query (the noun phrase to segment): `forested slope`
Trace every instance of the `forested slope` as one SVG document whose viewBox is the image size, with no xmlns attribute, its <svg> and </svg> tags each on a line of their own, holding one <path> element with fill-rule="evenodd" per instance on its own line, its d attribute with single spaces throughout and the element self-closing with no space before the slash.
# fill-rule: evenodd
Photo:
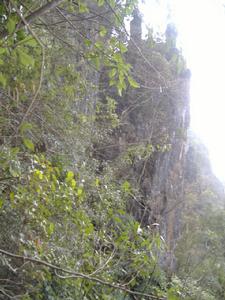
<svg viewBox="0 0 225 300">
<path fill-rule="evenodd" d="M 224 299 L 224 194 L 223 187 L 213 175 L 201 145 L 188 135 L 189 121 L 189 94 L 190 74 L 180 50 L 176 48 L 176 28 L 170 23 L 162 39 L 156 39 L 151 30 L 144 40 L 142 36 L 142 20 L 135 1 L 106 0 L 86 1 L 17 1 L 5 0 L 0 3 L 0 220 L 0 299 L 175 299 Z M 128 17 L 131 21 L 129 31 L 125 25 Z"/>
</svg>

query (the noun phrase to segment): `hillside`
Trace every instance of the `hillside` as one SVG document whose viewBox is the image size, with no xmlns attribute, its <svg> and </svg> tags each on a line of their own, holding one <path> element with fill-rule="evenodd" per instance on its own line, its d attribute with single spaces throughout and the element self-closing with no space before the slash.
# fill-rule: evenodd
<svg viewBox="0 0 225 300">
<path fill-rule="evenodd" d="M 225 299 L 224 242 L 224 187 L 213 174 L 206 149 L 189 130 L 190 116 L 189 92 L 191 73 L 180 50 L 176 46 L 177 31 L 173 24 L 168 24 L 166 32 L 161 39 L 155 37 L 151 29 L 144 40 L 142 36 L 142 18 L 135 1 L 106 0 L 84 1 L 54 0 L 50 1 L 7 1 L 0 2 L 0 224 L 0 299 L 42 300 L 73 299 L 194 299 Z M 131 19 L 129 31 L 125 25 L 127 19 Z"/>
</svg>

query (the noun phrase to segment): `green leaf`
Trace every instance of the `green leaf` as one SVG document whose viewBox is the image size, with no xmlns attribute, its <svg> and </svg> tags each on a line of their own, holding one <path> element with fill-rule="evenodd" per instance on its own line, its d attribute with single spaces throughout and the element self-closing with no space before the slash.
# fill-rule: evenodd
<svg viewBox="0 0 225 300">
<path fill-rule="evenodd" d="M 52 235 L 54 231 L 55 227 L 54 223 L 50 223 L 47 229 L 47 231 L 48 235 Z"/>
<path fill-rule="evenodd" d="M 68 171 L 66 177 L 66 181 L 71 181 L 74 177 L 74 173 L 72 171 Z"/>
<path fill-rule="evenodd" d="M 6 82 L 7 82 L 5 77 L 1 72 L 0 74 L 0 83 L 4 88 L 6 86 Z"/>
<path fill-rule="evenodd" d="M 100 41 L 99 41 L 95 43 L 95 47 L 98 49 L 100 49 L 100 50 L 104 48 L 103 43 Z"/>
<path fill-rule="evenodd" d="M 117 73 L 117 69 L 116 68 L 112 68 L 109 72 L 109 77 L 111 78 L 115 77 L 115 76 Z"/>
<path fill-rule="evenodd" d="M 37 175 L 40 180 L 44 179 L 43 178 L 43 174 L 42 171 L 38 170 L 36 170 L 35 174 Z"/>
<path fill-rule="evenodd" d="M 98 6 L 103 6 L 105 2 L 105 0 L 98 0 Z"/>
<path fill-rule="evenodd" d="M 89 10 L 88 7 L 83 3 L 79 1 L 78 3 L 79 9 L 79 13 L 83 13 L 87 12 L 88 14 Z"/>
<path fill-rule="evenodd" d="M 92 234 L 94 230 L 94 227 L 92 223 L 88 225 L 85 229 L 85 234 L 88 235 Z"/>
<path fill-rule="evenodd" d="M 127 52 L 127 48 L 123 43 L 119 43 L 119 48 L 121 52 L 122 53 L 123 53 Z"/>
<path fill-rule="evenodd" d="M 0 55 L 5 53 L 6 52 L 6 48 L 0 48 Z"/>
<path fill-rule="evenodd" d="M 23 141 L 24 144 L 29 150 L 34 151 L 34 145 L 30 139 L 24 138 Z"/>
<path fill-rule="evenodd" d="M 99 70 L 100 66 L 100 58 L 98 57 L 95 57 L 91 58 L 91 60 L 97 69 Z"/>
<path fill-rule="evenodd" d="M 22 29 L 21 29 L 16 32 L 17 40 L 20 41 L 24 40 L 26 37 L 25 31 Z"/>
<path fill-rule="evenodd" d="M 121 223 L 122 223 L 121 217 L 120 219 L 118 216 L 114 216 L 114 218 L 113 218 L 115 222 L 120 224 Z"/>
<path fill-rule="evenodd" d="M 124 210 L 120 209 L 119 208 L 117 212 L 121 215 L 125 215 L 126 213 Z"/>
<path fill-rule="evenodd" d="M 110 86 L 116 85 L 116 81 L 111 79 L 109 82 L 109 86 L 112 87 Z"/>
<path fill-rule="evenodd" d="M 104 26 L 100 26 L 100 30 L 99 33 L 101 37 L 103 37 L 107 34 L 107 30 L 106 29 Z"/>
<path fill-rule="evenodd" d="M 161 239 L 159 235 L 158 234 L 155 238 L 155 243 L 158 249 L 160 249 L 161 245 Z"/>
<path fill-rule="evenodd" d="M 33 58 L 25 52 L 20 49 L 18 49 L 18 51 L 19 59 L 22 65 L 27 66 L 31 66 L 33 67 L 35 62 Z"/>
<path fill-rule="evenodd" d="M 11 201 L 13 201 L 15 197 L 15 196 L 14 192 L 10 192 L 10 193 L 9 197 Z"/>
<path fill-rule="evenodd" d="M 174 289 L 172 287 L 167 293 L 167 299 L 170 300 L 180 300 L 180 296 L 179 298 L 175 293 Z"/>
<path fill-rule="evenodd" d="M 36 47 L 37 45 L 37 41 L 33 38 L 29 37 L 25 39 L 25 44 L 31 47 Z"/>
<path fill-rule="evenodd" d="M 122 97 L 122 89 L 119 87 L 117 87 L 117 91 L 119 96 Z"/>
<path fill-rule="evenodd" d="M 108 0 L 110 6 L 114 9 L 116 5 L 116 4 L 115 0 Z"/>
<path fill-rule="evenodd" d="M 83 193 L 83 190 L 80 186 L 77 191 L 77 196 L 80 197 L 81 197 Z"/>
<path fill-rule="evenodd" d="M 14 32 L 16 24 L 16 22 L 13 18 L 9 18 L 8 23 L 7 21 L 6 27 L 8 31 L 9 34 L 12 34 Z"/>
<path fill-rule="evenodd" d="M 131 187 L 129 182 L 128 181 L 124 181 L 123 185 L 122 183 L 122 188 L 124 192 L 130 192 L 131 191 Z"/>
<path fill-rule="evenodd" d="M 128 78 L 127 78 L 129 83 L 131 87 L 136 88 L 140 88 L 139 82 L 138 84 L 132 77 L 128 76 Z"/>
<path fill-rule="evenodd" d="M 95 181 L 95 186 L 98 187 L 100 186 L 100 182 L 99 178 L 96 178 Z"/>
<path fill-rule="evenodd" d="M 122 87 L 124 82 L 125 77 L 123 72 L 119 72 L 119 81 L 121 85 Z"/>
<path fill-rule="evenodd" d="M 74 188 L 76 187 L 76 181 L 73 179 L 72 178 L 70 185 L 71 183 L 71 187 Z"/>
<path fill-rule="evenodd" d="M 20 127 L 20 133 L 23 134 L 27 131 L 31 129 L 32 129 L 32 124 L 28 122 L 23 122 Z"/>
<path fill-rule="evenodd" d="M 2 208 L 4 201 L 3 203 L 3 199 L 0 199 L 0 209 Z"/>
<path fill-rule="evenodd" d="M 93 43 L 88 39 L 84 39 L 84 44 L 88 47 Z"/>
</svg>

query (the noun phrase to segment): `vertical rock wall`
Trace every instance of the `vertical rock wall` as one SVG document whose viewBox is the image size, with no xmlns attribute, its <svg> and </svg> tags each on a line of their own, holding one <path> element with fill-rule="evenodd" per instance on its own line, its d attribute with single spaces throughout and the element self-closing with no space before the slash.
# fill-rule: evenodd
<svg viewBox="0 0 225 300">
<path fill-rule="evenodd" d="M 105 147 L 106 151 L 101 156 L 115 166 L 116 177 L 122 182 L 127 179 L 131 184 L 134 193 L 127 206 L 129 211 L 139 221 L 141 226 L 159 231 L 168 244 L 168 250 L 165 258 L 161 261 L 168 269 L 173 269 L 175 265 L 173 256 L 176 240 L 179 236 L 181 213 L 184 202 L 184 169 L 187 145 L 187 132 L 189 125 L 189 88 L 190 72 L 185 66 L 184 58 L 176 47 L 176 32 L 172 26 L 167 30 L 166 41 L 156 42 L 151 35 L 147 40 L 142 40 L 141 25 L 141 18 L 139 12 L 135 10 L 131 24 L 130 33 L 131 37 L 125 57 L 132 67 L 132 77 L 141 85 L 138 89 L 128 88 L 124 96 L 118 97 L 111 89 L 111 97 L 117 100 L 117 112 L 121 120 L 121 125 L 113 132 L 111 143 L 113 147 Z M 107 76 L 102 76 L 100 84 L 108 85 Z"/>
<path fill-rule="evenodd" d="M 126 146 L 126 151 L 130 150 L 130 144 L 140 144 L 147 148 L 151 146 L 151 151 L 146 156 L 134 155 L 128 178 L 139 192 L 139 198 L 131 201 L 129 208 L 142 226 L 158 227 L 168 246 L 168 252 L 163 262 L 170 270 L 174 268 L 173 254 L 176 240 L 179 236 L 181 213 L 184 202 L 184 169 L 187 145 L 187 132 L 189 125 L 189 88 L 190 72 L 185 66 L 184 59 L 174 45 L 177 41 L 171 41 L 174 35 L 170 34 L 170 42 L 150 43 L 151 38 L 143 41 L 139 36 L 138 50 L 131 39 L 127 58 L 133 68 L 133 76 L 140 84 L 140 89 L 128 91 L 124 98 L 117 101 L 122 121 L 121 132 L 126 133 L 120 136 Z M 131 37 L 136 36 L 139 31 L 141 19 L 135 12 L 131 28 Z"/>
</svg>

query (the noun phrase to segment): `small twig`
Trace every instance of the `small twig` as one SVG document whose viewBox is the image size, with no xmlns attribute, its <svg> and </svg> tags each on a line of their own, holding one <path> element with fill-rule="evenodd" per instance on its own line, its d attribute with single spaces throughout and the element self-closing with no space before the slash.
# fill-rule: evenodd
<svg viewBox="0 0 225 300">
<path fill-rule="evenodd" d="M 144 162 L 144 164 L 140 175 L 138 179 L 138 185 L 140 186 L 142 178 L 143 178 L 146 168 L 147 164 L 149 160 L 149 158 L 146 158 Z"/>
<path fill-rule="evenodd" d="M 105 268 L 113 258 L 115 253 L 115 249 L 114 248 L 113 252 L 104 264 L 97 269 L 92 273 L 88 276 L 93 276 L 94 275 Z"/>
</svg>

